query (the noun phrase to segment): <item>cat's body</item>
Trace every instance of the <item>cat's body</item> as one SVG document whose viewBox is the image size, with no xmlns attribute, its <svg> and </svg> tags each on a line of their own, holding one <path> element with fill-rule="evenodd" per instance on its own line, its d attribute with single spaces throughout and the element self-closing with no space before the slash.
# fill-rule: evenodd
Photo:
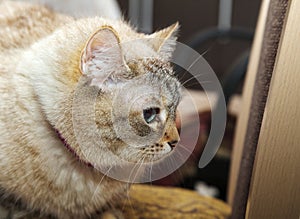
<svg viewBox="0 0 300 219">
<path fill-rule="evenodd" d="M 41 25 L 34 27 L 35 23 L 39 23 L 39 19 L 35 20 L 33 16 L 43 8 L 34 7 L 31 9 L 29 5 L 28 10 L 24 10 L 24 3 L 19 8 L 19 12 L 12 13 L 11 15 L 23 13 L 23 24 L 28 24 L 25 19 L 29 19 L 33 22 L 30 27 L 22 26 L 21 21 L 18 17 L 12 17 L 12 23 L 8 23 L 9 28 L 6 32 L 4 28 L 1 28 L 1 33 L 0 94 L 1 98 L 0 131 L 0 175 L 1 187 L 18 199 L 20 194 L 23 201 L 29 204 L 29 208 L 38 206 L 42 206 L 46 213 L 48 209 L 56 209 L 58 215 L 62 218 L 68 218 L 70 215 L 69 208 L 78 211 L 78 215 L 87 215 L 91 212 L 99 211 L 99 206 L 105 206 L 106 201 L 110 202 L 114 194 L 106 194 L 112 197 L 103 197 L 94 193 L 100 194 L 109 189 L 113 186 L 116 194 L 125 189 L 124 185 L 116 181 L 108 180 L 103 180 L 100 187 L 96 188 L 101 179 L 102 174 L 92 168 L 80 164 L 72 154 L 68 152 L 60 140 L 52 127 L 46 121 L 37 97 L 32 89 L 28 76 L 16 73 L 22 52 L 19 47 L 27 47 L 41 38 L 49 34 L 59 26 L 72 19 L 59 15 L 57 16 L 45 10 L 44 18 L 46 22 L 41 22 Z M 7 12 L 9 16 L 11 11 L 2 9 L 1 16 Z M 32 9 L 33 14 L 24 14 Z M 23 27 L 25 34 L 21 36 Z M 45 25 L 48 18 L 51 21 Z M 93 195 L 97 200 L 92 200 Z M 58 159 L 47 159 L 50 157 Z M 11 10 L 16 9 L 13 6 Z M 9 157 L 8 154 L 14 157 Z M 32 171 L 35 172 L 27 174 Z"/>
<path fill-rule="evenodd" d="M 44 8 L 20 3 L 5 2 L 0 5 L 0 110 L 0 187 L 3 197 L 0 197 L 2 201 L 8 196 L 20 201 L 27 209 L 60 218 L 85 218 L 108 206 L 113 206 L 125 193 L 128 184 L 106 177 L 94 167 L 116 163 L 105 152 L 106 146 L 94 149 L 93 142 L 87 144 L 88 149 L 82 148 L 77 142 L 72 121 L 72 106 L 78 82 L 83 75 L 84 84 L 100 80 L 84 74 L 84 71 L 92 71 L 94 62 L 89 63 L 96 53 L 90 56 L 89 52 L 98 41 L 93 39 L 98 34 L 99 28 L 105 30 L 99 33 L 109 41 L 116 31 L 120 42 L 143 38 L 142 34 L 137 33 L 122 21 L 110 21 L 100 18 L 92 18 L 75 21 L 69 17 L 56 14 Z M 127 149 L 125 150 L 112 131 L 106 111 L 102 110 L 107 105 L 111 106 L 113 97 L 110 89 L 114 84 L 105 88 L 102 83 L 98 88 L 108 89 L 107 94 L 98 97 L 99 101 L 96 105 L 96 122 L 103 131 L 108 146 L 117 147 L 114 152 L 121 156 L 129 156 L 128 160 L 132 160 Z M 145 56 L 159 57 L 156 52 L 141 44 L 140 49 L 128 47 L 124 53 L 127 59 L 133 59 Z M 166 122 L 167 138 L 177 138 L 176 133 L 168 130 L 174 130 L 173 118 Z M 133 69 L 155 69 L 155 63 L 147 67 L 148 62 L 139 65 L 132 63 Z M 161 32 L 164 37 L 170 37 L 170 30 Z M 87 90 L 86 100 L 92 98 Z M 177 81 L 170 78 L 173 84 L 178 86 Z M 173 105 L 175 109 L 178 101 L 176 98 Z M 170 93 L 179 90 L 174 88 Z M 159 147 L 164 148 L 164 142 Z"/>
<path fill-rule="evenodd" d="M 41 4 L 45 5 L 49 7 L 55 11 L 73 16 L 74 17 L 95 16 L 99 16 L 112 19 L 121 19 L 122 15 L 117 1 L 115 0 L 89 0 L 88 4 L 87 5 L 85 1 L 79 0 L 15 0 L 17 1 L 21 1 L 28 2 L 36 4 Z"/>
</svg>

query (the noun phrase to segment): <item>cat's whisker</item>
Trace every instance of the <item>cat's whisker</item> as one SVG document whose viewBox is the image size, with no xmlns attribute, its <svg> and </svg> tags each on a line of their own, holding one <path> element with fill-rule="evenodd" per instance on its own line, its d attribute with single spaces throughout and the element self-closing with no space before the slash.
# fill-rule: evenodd
<svg viewBox="0 0 300 219">
<path fill-rule="evenodd" d="M 192 155 L 193 150 L 191 151 L 189 150 L 184 146 L 180 144 L 177 144 L 177 148 L 178 147 L 182 148 L 190 154 Z M 180 154 L 180 153 L 179 152 L 179 154 Z"/>
<path fill-rule="evenodd" d="M 181 77 L 178 77 L 178 80 L 181 81 L 183 80 L 187 73 L 192 74 L 187 70 L 179 72 L 178 73 L 177 75 Z"/>
<path fill-rule="evenodd" d="M 183 71 L 181 68 L 180 70 L 176 70 L 174 74 L 175 75 L 179 76 L 178 77 L 178 80 L 181 81 L 183 77 L 184 77 L 187 72 L 187 71 L 183 69 Z"/>
<path fill-rule="evenodd" d="M 216 41 L 212 43 L 205 51 L 200 54 L 202 57 L 206 55 L 217 43 Z"/>
<path fill-rule="evenodd" d="M 94 199 L 95 195 L 98 190 L 98 189 L 101 184 L 103 180 L 107 175 L 112 168 L 112 166 L 105 172 L 107 173 L 103 174 L 102 178 L 101 178 L 99 183 L 98 183 L 94 192 L 92 196 L 92 201 Z"/>
<path fill-rule="evenodd" d="M 131 175 L 133 172 L 136 166 L 140 165 L 137 170 L 137 173 L 136 173 L 134 178 L 132 182 L 134 182 L 138 173 L 139 169 L 142 165 L 144 160 L 146 157 L 146 155 L 144 156 L 140 159 L 139 160 L 134 166 L 129 176 L 128 183 L 126 184 L 131 185 L 129 184 L 131 181 Z M 127 193 L 127 199 L 131 208 L 134 209 L 133 205 L 130 199 L 129 190 L 128 188 Z"/>
<path fill-rule="evenodd" d="M 128 182 L 131 182 L 131 177 L 133 173 L 134 175 L 134 172 L 137 166 L 138 166 L 143 158 L 143 157 L 139 159 L 134 165 L 129 175 Z M 137 168 L 138 170 L 139 168 L 140 167 Z"/>
<path fill-rule="evenodd" d="M 142 152 L 140 150 L 137 150 L 133 151 L 133 152 L 129 154 L 129 158 L 130 157 L 134 156 L 138 154 L 138 155 Z"/>
<path fill-rule="evenodd" d="M 198 57 L 189 65 L 184 74 L 186 74 L 188 71 L 189 73 L 189 71 L 194 64 L 202 57 L 200 56 Z"/>
<path fill-rule="evenodd" d="M 142 167 L 147 156 L 146 154 L 141 161 L 136 173 L 133 179 L 133 183 L 135 181 L 137 176 L 138 176 L 140 172 L 138 171 L 142 170 L 140 168 Z"/>
<path fill-rule="evenodd" d="M 210 48 L 208 48 L 203 52 L 201 53 L 198 59 L 199 59 L 204 56 L 211 50 L 213 46 L 215 46 L 216 43 L 214 42 L 213 44 L 208 47 Z M 188 67 L 188 69 L 184 71 L 183 75 L 179 78 L 179 81 L 183 80 L 182 79 L 189 71 L 193 64 L 194 65 L 196 63 L 197 59 Z M 175 74 L 178 75 L 180 74 L 176 72 Z"/>
<path fill-rule="evenodd" d="M 181 82 L 181 87 L 185 87 L 183 86 L 190 81 L 199 77 L 201 76 L 196 75 L 198 76 L 194 76 L 185 80 L 186 81 Z M 201 75 L 202 77 L 202 74 Z"/>
<path fill-rule="evenodd" d="M 210 50 L 212 46 L 210 46 L 210 47 L 205 50 L 205 51 L 200 54 L 202 57 L 206 55 L 209 50 Z"/>
<path fill-rule="evenodd" d="M 200 74 L 192 77 L 188 79 L 182 83 L 181 84 L 182 87 L 187 83 L 192 80 L 195 79 L 196 79 L 205 75 L 207 75 L 207 72 L 206 74 L 204 73 L 202 74 Z M 202 81 L 201 82 L 202 84 Z"/>
<path fill-rule="evenodd" d="M 150 167 L 150 171 L 148 172 L 150 172 L 149 177 L 150 182 L 152 185 L 152 173 L 153 163 L 153 159 L 151 159 Z"/>
</svg>

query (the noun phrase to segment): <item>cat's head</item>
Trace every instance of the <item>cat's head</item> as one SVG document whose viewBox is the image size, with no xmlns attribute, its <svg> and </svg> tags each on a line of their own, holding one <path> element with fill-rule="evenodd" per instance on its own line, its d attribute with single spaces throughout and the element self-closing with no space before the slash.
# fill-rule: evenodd
<svg viewBox="0 0 300 219">
<path fill-rule="evenodd" d="M 175 47 L 175 34 L 178 27 L 178 23 L 151 35 L 143 35 L 139 38 L 131 41 L 121 42 L 117 32 L 111 26 L 103 26 L 90 37 L 81 53 L 80 68 L 82 75 L 82 90 L 88 90 L 85 98 L 89 99 L 92 95 L 94 115 L 98 139 L 94 148 L 88 144 L 80 146 L 84 156 L 80 158 L 97 166 L 99 153 L 104 153 L 103 148 L 111 152 L 120 159 L 133 162 L 157 160 L 169 154 L 174 148 L 179 140 L 179 135 L 175 123 L 176 109 L 180 99 L 180 85 L 175 76 L 169 60 Z M 80 111 L 84 111 L 84 102 L 78 106 Z M 86 128 L 83 132 L 90 132 Z M 89 93 L 94 93 L 94 96 Z"/>
</svg>

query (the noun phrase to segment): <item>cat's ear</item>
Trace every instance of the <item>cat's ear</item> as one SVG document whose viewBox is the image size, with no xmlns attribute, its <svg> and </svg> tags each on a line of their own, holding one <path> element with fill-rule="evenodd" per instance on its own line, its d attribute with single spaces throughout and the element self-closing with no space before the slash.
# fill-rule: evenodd
<svg viewBox="0 0 300 219">
<path fill-rule="evenodd" d="M 120 44 L 119 38 L 116 32 L 112 27 L 108 26 L 104 26 L 91 36 L 82 52 L 81 57 L 81 65 L 80 67 L 83 74 L 86 75 L 92 79 L 91 84 L 93 86 L 98 86 L 99 88 L 103 88 L 104 84 L 108 82 L 112 82 L 112 78 L 116 80 L 121 76 L 122 72 L 126 71 L 126 66 L 124 58 Z"/>
<path fill-rule="evenodd" d="M 179 24 L 177 21 L 176 23 L 166 28 L 152 34 L 150 35 L 151 39 L 152 37 L 151 44 L 154 50 L 160 54 L 161 56 L 167 60 L 169 60 L 171 57 L 176 47 L 177 34 L 179 29 Z"/>
</svg>

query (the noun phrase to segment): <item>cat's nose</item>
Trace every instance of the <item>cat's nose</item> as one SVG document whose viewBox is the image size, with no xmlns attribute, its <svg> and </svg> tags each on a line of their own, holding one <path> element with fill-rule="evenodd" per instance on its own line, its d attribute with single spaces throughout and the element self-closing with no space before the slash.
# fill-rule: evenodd
<svg viewBox="0 0 300 219">
<path fill-rule="evenodd" d="M 173 121 L 168 123 L 166 131 L 163 138 L 163 142 L 167 142 L 168 144 L 171 148 L 172 149 L 174 148 L 180 139 L 178 131 L 176 127 L 175 121 Z"/>
<path fill-rule="evenodd" d="M 169 144 L 171 148 L 174 148 L 178 142 L 178 140 L 174 140 L 167 143 Z"/>
</svg>

